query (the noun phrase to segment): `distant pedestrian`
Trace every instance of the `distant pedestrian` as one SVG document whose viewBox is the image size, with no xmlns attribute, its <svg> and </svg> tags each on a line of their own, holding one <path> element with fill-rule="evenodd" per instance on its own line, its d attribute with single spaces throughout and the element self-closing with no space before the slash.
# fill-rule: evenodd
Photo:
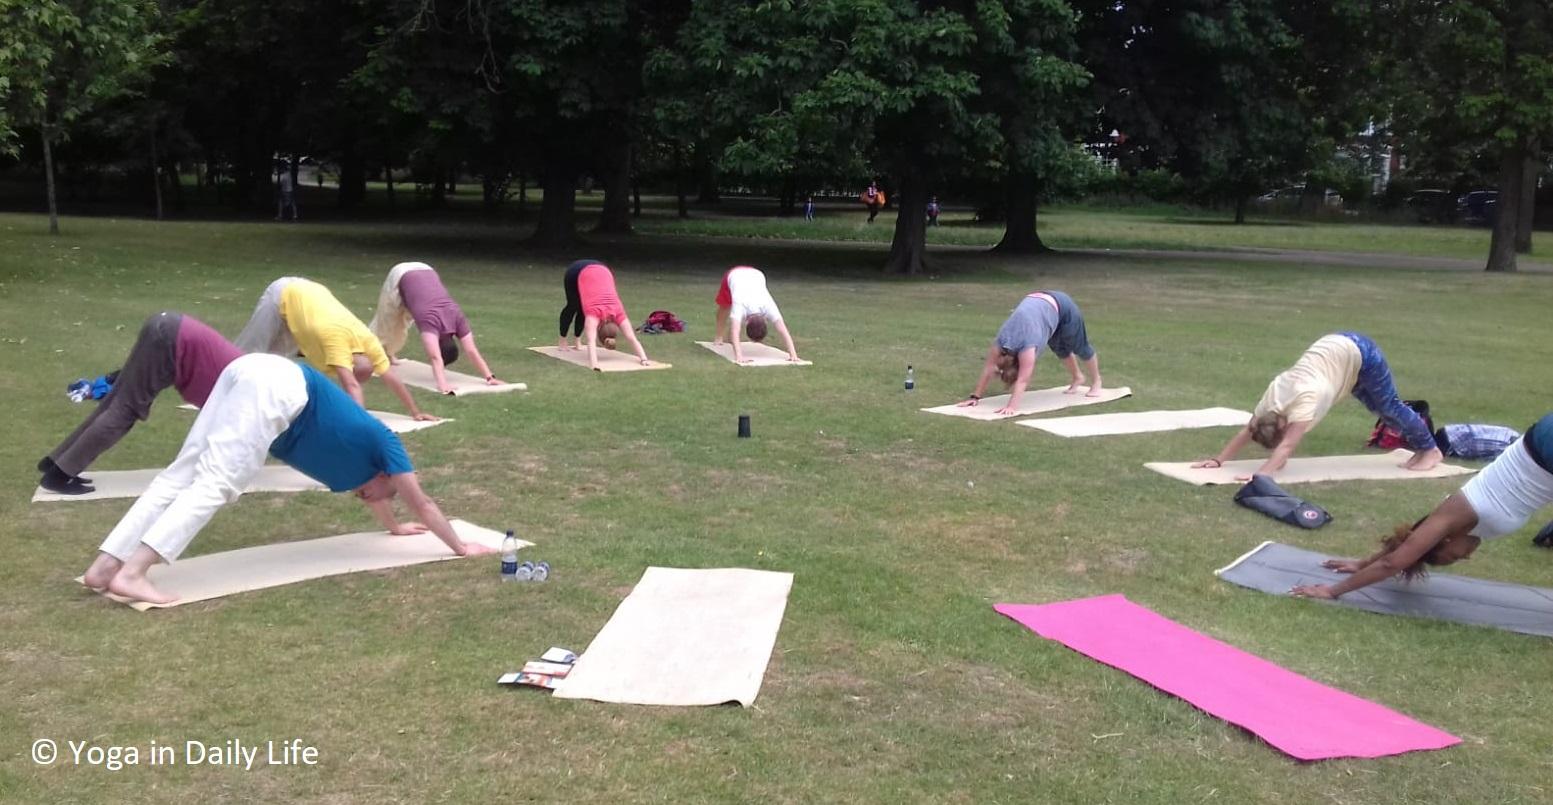
<svg viewBox="0 0 1553 805">
<path fill-rule="evenodd" d="M 815 204 L 813 196 L 811 195 L 807 197 L 807 198 L 804 208 L 804 217 L 806 221 L 813 221 L 815 218 Z"/>
<path fill-rule="evenodd" d="M 927 224 L 930 226 L 937 226 L 939 217 L 941 210 L 940 205 L 936 196 L 932 196 L 926 207 Z"/>
<path fill-rule="evenodd" d="M 276 221 L 281 221 L 287 210 L 290 211 L 291 220 L 296 221 L 300 215 L 295 200 L 295 185 L 290 170 L 282 166 L 277 175 L 278 204 L 277 209 Z"/>
<path fill-rule="evenodd" d="M 869 211 L 867 222 L 872 223 L 886 202 L 886 196 L 877 186 L 877 182 L 871 182 L 861 196 L 861 200 Z"/>
</svg>

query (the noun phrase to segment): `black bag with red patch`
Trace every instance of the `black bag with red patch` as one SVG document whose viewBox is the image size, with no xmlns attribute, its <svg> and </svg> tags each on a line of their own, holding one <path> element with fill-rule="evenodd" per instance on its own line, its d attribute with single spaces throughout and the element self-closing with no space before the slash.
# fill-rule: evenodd
<svg viewBox="0 0 1553 805">
<path fill-rule="evenodd" d="M 1366 446 L 1389 450 L 1400 448 L 1409 448 L 1410 446 L 1399 430 L 1389 425 L 1382 419 L 1377 418 Z M 1428 430 L 1431 434 L 1436 430 L 1431 416 L 1429 403 L 1424 400 L 1403 400 L 1404 404 L 1413 409 L 1424 421 Z"/>
</svg>

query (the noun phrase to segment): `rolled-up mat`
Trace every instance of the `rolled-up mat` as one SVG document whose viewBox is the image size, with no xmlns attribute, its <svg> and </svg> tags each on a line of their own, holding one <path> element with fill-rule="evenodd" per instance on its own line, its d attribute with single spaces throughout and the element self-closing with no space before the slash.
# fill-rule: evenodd
<svg viewBox="0 0 1553 805">
<path fill-rule="evenodd" d="M 1215 427 L 1243 427 L 1251 416 L 1250 412 L 1221 407 L 1215 408 L 1116 413 L 1022 420 L 1018 424 L 1068 438 L 1134 434 Z"/>
<path fill-rule="evenodd" d="M 1526 634 L 1553 637 L 1553 589 L 1542 588 L 1433 572 L 1428 577 L 1408 583 L 1393 578 L 1346 594 L 1329 603 L 1384 614 L 1413 616 L 1488 627 Z M 1274 542 L 1265 542 L 1215 573 L 1221 579 L 1248 588 L 1282 596 L 1298 585 L 1338 583 L 1345 575 L 1321 567 L 1328 555 Z"/>
<path fill-rule="evenodd" d="M 1037 390 L 1027 390 L 1016 413 L 1001 415 L 994 413 L 1008 403 L 1009 395 L 1005 394 L 987 397 L 979 401 L 978 405 L 961 407 L 956 403 L 920 409 L 925 412 L 985 421 L 993 421 L 1042 413 L 1069 408 L 1110 402 L 1130 396 L 1132 392 L 1129 387 L 1105 388 L 1100 395 L 1093 397 L 1086 396 L 1087 389 L 1082 387 L 1073 394 L 1066 393 L 1067 385 Z"/>
<path fill-rule="evenodd" d="M 497 385 L 488 385 L 482 378 L 445 368 L 445 377 L 455 396 L 528 390 L 525 383 L 504 383 Z M 407 359 L 402 359 L 392 367 L 394 372 L 405 384 L 433 392 L 437 392 L 434 374 L 430 365 L 423 362 Z"/>
<path fill-rule="evenodd" d="M 556 697 L 648 705 L 717 705 L 735 701 L 748 707 L 757 696 L 781 624 L 793 578 L 791 573 L 743 569 L 683 569 L 650 567 L 555 690 Z"/>
<path fill-rule="evenodd" d="M 1215 716 L 1253 732 L 1274 747 L 1302 761 L 1347 757 L 1371 758 L 1445 747 L 1461 742 L 1456 737 L 1370 701 L 1324 685 L 1178 624 L 1116 594 L 1041 605 L 997 604 L 995 610 L 1038 633 L 1102 663 L 1120 669 Z"/>
<path fill-rule="evenodd" d="M 179 597 L 178 601 L 163 605 L 124 601 L 113 595 L 106 596 L 141 611 L 175 606 L 341 574 L 384 569 L 460 558 L 432 533 L 396 537 L 385 532 L 365 532 L 300 541 L 269 544 L 182 559 L 170 565 L 155 565 L 147 572 L 148 579 L 162 591 Z M 449 521 L 461 540 L 499 549 L 504 535 L 460 520 Z M 497 557 L 486 556 L 494 582 Z M 533 543 L 519 541 L 520 548 Z"/>
<path fill-rule="evenodd" d="M 805 366 L 812 365 L 811 361 L 803 360 L 795 362 L 789 361 L 785 350 L 759 342 L 745 342 L 740 345 L 744 357 L 749 363 L 738 365 L 750 367 L 789 366 Z M 734 360 L 731 343 L 727 342 L 715 345 L 711 342 L 697 341 L 699 345 L 731 362 Z"/>
<path fill-rule="evenodd" d="M 653 361 L 644 367 L 634 353 L 627 353 L 600 347 L 596 349 L 600 372 L 625 372 L 670 369 L 672 364 Z M 588 369 L 587 348 L 572 350 L 552 346 L 544 347 L 528 347 L 531 351 Z"/>
<path fill-rule="evenodd" d="M 87 475 L 95 488 L 94 492 L 78 495 L 63 495 L 37 487 L 32 498 L 32 502 L 77 502 L 140 497 L 162 469 L 143 469 L 141 470 L 107 471 L 90 470 Z M 286 465 L 270 464 L 262 467 L 245 488 L 244 494 L 267 492 L 296 492 L 317 490 L 328 491 L 325 485 Z"/>
<path fill-rule="evenodd" d="M 1411 480 L 1448 477 L 1474 473 L 1475 469 L 1442 462 L 1427 472 L 1404 469 L 1400 465 L 1412 455 L 1411 451 L 1400 449 L 1389 453 L 1297 458 L 1290 459 L 1283 468 L 1270 476 L 1280 485 L 1341 480 Z M 1266 459 L 1248 459 L 1228 462 L 1218 467 L 1193 468 L 1194 462 L 1148 462 L 1145 467 L 1161 474 L 1196 485 L 1243 485 L 1238 476 L 1250 476 L 1264 463 Z"/>
</svg>

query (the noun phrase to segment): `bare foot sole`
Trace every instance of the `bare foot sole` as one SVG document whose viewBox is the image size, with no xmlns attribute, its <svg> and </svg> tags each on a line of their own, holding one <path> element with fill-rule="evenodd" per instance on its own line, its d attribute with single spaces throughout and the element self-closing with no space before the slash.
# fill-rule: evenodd
<svg viewBox="0 0 1553 805">
<path fill-rule="evenodd" d="M 1103 389 L 1099 386 L 1092 386 L 1085 396 L 1092 398 L 1101 396 Z"/>
<path fill-rule="evenodd" d="M 178 600 L 176 596 L 166 594 L 158 590 L 144 577 L 126 578 L 125 574 L 121 573 L 113 578 L 107 586 L 108 591 L 114 594 L 125 598 L 152 604 L 167 604 Z"/>
<path fill-rule="evenodd" d="M 1443 460 L 1443 453 L 1438 448 L 1427 451 L 1416 453 L 1407 461 L 1398 466 L 1413 471 L 1428 471 L 1439 465 Z"/>
<path fill-rule="evenodd" d="M 1067 388 L 1063 393 L 1066 394 L 1075 394 L 1079 391 L 1080 385 L 1079 383 L 1074 383 Z"/>
</svg>

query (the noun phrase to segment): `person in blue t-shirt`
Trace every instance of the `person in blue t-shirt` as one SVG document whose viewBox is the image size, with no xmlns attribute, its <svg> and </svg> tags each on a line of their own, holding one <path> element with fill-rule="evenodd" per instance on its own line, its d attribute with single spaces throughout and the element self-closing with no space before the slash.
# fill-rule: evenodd
<svg viewBox="0 0 1553 805">
<path fill-rule="evenodd" d="M 154 563 L 174 561 L 221 506 L 237 499 L 270 454 L 338 492 L 354 491 L 392 535 L 432 532 L 457 554 L 465 556 L 493 552 L 489 546 L 461 541 L 435 502 L 421 489 L 413 466 L 399 438 L 317 370 L 272 354 L 254 353 L 236 358 L 222 371 L 174 462 L 156 477 L 106 539 L 82 581 L 89 587 L 139 601 L 164 605 L 177 599 L 153 587 L 145 573 Z M 398 495 L 423 522 L 400 523 L 395 516 L 392 500 Z"/>
</svg>

